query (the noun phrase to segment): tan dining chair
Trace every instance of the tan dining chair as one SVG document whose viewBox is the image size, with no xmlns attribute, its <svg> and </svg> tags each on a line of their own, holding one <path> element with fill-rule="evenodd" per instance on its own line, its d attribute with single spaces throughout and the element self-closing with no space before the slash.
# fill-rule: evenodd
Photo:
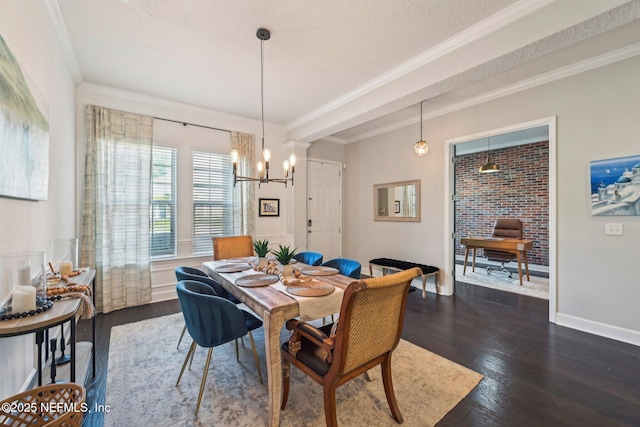
<svg viewBox="0 0 640 427">
<path fill-rule="evenodd" d="M 288 398 L 290 383 L 290 364 L 294 365 L 324 388 L 324 399 L 326 426 L 337 427 L 337 421 L 335 397 L 337 387 L 378 365 L 381 366 L 385 394 L 394 420 L 399 423 L 403 421 L 393 389 L 391 366 L 391 356 L 398 344 L 402 330 L 407 296 L 411 281 L 422 274 L 421 268 L 413 268 L 398 273 L 367 279 L 354 281 L 345 290 L 339 316 L 334 332 L 331 324 L 318 328 L 295 319 L 286 321 L 287 329 L 293 331 L 289 341 L 284 343 L 281 348 L 281 355 L 283 363 L 283 388 L 281 408 L 284 411 Z"/>
<path fill-rule="evenodd" d="M 239 257 L 249 257 L 254 255 L 253 242 L 251 236 L 245 235 L 241 236 L 217 237 L 212 237 L 213 247 L 213 261 Z"/>
</svg>

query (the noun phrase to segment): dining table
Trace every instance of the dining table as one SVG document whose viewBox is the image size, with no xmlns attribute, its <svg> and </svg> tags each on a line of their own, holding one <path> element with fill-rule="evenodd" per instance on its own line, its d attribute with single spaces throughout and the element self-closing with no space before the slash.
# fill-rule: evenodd
<svg viewBox="0 0 640 427">
<path fill-rule="evenodd" d="M 232 272 L 221 272 L 216 270 L 229 270 L 228 266 L 234 263 L 227 260 L 203 262 L 202 268 L 210 277 L 217 281 L 230 293 L 263 319 L 264 324 L 266 364 L 267 367 L 269 426 L 279 426 L 280 420 L 280 412 L 282 377 L 282 366 L 280 352 L 280 339 L 283 326 L 286 320 L 294 318 L 299 318 L 304 321 L 326 317 L 339 312 L 341 307 L 344 290 L 355 279 L 336 273 L 312 277 L 323 284 L 333 285 L 334 289 L 332 293 L 324 296 L 299 296 L 287 292 L 287 285 L 280 280 L 271 284 L 263 286 L 239 286 L 235 284 L 239 279 L 246 280 L 246 276 L 263 273 L 250 268 L 242 271 Z M 293 266 L 304 274 L 306 269 L 319 267 L 310 267 L 302 263 L 297 263 Z"/>
</svg>

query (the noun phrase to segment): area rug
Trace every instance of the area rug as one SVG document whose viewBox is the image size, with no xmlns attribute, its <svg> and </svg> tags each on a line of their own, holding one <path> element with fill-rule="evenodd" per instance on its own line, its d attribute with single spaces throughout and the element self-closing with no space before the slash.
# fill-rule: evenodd
<svg viewBox="0 0 640 427">
<path fill-rule="evenodd" d="M 214 349 L 208 377 L 198 418 L 194 416 L 196 403 L 207 350 L 198 347 L 191 370 L 187 369 L 178 387 L 175 383 L 191 340 L 186 333 L 180 348 L 175 349 L 184 323 L 182 314 L 172 315 L 119 326 L 112 328 L 108 366 L 106 404 L 111 409 L 105 415 L 105 426 L 141 425 L 168 426 L 266 426 L 268 420 L 266 372 L 263 328 L 254 331 L 264 378 L 264 385 L 260 385 L 248 338 L 240 349 L 240 364 L 236 360 L 234 343 L 229 343 Z M 482 375 L 403 340 L 393 355 L 393 379 L 396 395 L 405 426 L 433 426 L 478 384 Z M 379 366 L 370 371 L 371 382 L 362 375 L 337 389 L 337 411 L 339 424 L 345 426 L 398 426 L 391 417 L 384 393 Z M 281 414 L 281 426 L 325 426 L 322 388 L 292 366 L 291 390 L 287 407 Z"/>
<path fill-rule="evenodd" d="M 513 273 L 513 277 L 509 279 L 508 274 L 501 272 L 492 272 L 492 274 L 487 274 L 486 269 L 476 266 L 475 272 L 472 272 L 471 266 L 467 266 L 466 274 L 463 275 L 463 265 L 456 264 L 455 268 L 456 280 L 461 282 L 525 295 L 548 300 L 549 298 L 549 279 L 530 275 L 530 281 L 526 280 L 526 275 L 523 271 L 523 285 L 520 286 L 517 272 Z"/>
</svg>

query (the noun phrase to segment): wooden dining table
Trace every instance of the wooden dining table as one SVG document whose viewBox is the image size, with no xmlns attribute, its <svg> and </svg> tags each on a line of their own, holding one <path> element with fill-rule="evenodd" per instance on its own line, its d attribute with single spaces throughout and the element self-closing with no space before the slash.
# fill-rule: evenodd
<svg viewBox="0 0 640 427">
<path fill-rule="evenodd" d="M 215 272 L 216 267 L 227 264 L 223 259 L 219 261 L 204 262 L 202 266 L 204 271 L 211 277 L 218 282 L 230 293 L 241 301 L 263 319 L 265 335 L 265 348 L 268 382 L 269 426 L 279 426 L 280 420 L 281 387 L 282 379 L 282 368 L 280 352 L 280 338 L 283 326 L 286 320 L 301 316 L 299 301 L 292 296 L 270 286 L 256 287 L 241 287 L 236 285 L 235 281 L 246 274 L 245 272 L 231 273 L 221 273 Z M 355 279 L 339 274 L 314 277 L 322 282 L 334 285 L 337 289 L 343 290 Z M 327 307 L 323 315 L 327 316 L 339 312 L 342 301 L 338 300 L 336 304 Z M 301 269 L 309 266 L 297 262 L 296 268 Z M 325 297 L 309 297 L 313 298 L 327 298 Z"/>
</svg>

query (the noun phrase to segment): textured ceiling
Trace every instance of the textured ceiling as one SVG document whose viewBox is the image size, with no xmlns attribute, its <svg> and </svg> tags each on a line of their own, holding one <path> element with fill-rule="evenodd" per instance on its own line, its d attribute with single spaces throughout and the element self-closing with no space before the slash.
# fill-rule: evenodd
<svg viewBox="0 0 640 427">
<path fill-rule="evenodd" d="M 386 127 L 395 115 L 405 118 L 419 100 L 436 98 L 583 40 L 637 18 L 628 14 L 631 8 L 626 0 L 600 0 L 593 2 L 538 0 L 330 0 L 252 0 L 56 0 L 82 82 L 93 83 L 252 118 L 260 118 L 260 42 L 254 34 L 259 27 L 271 30 L 271 39 L 265 42 L 265 120 L 291 129 L 309 121 L 314 128 L 298 132 L 308 137 L 337 135 L 345 139 L 353 139 L 372 128 Z M 447 65 L 455 64 L 449 76 L 443 64 L 414 71 L 425 83 L 417 90 L 415 80 L 396 90 L 388 84 L 388 94 L 377 95 L 377 101 L 343 122 L 331 118 L 332 105 L 346 98 L 358 100 L 356 94 L 382 76 L 391 75 L 426 54 L 443 57 L 458 48 L 452 42 L 489 23 L 506 21 L 517 12 L 521 13 L 513 21 L 531 34 L 535 44 L 523 39 L 522 46 L 508 46 L 512 39 L 506 31 L 500 40 L 498 31 L 467 55 L 469 66 L 460 66 L 461 58 L 451 57 Z M 575 12 L 575 20 L 537 22 L 549 28 L 548 34 L 533 24 L 545 10 L 558 9 L 558 16 L 571 10 L 571 4 L 586 4 Z M 607 10 L 623 11 L 605 20 L 612 28 L 592 20 Z M 323 115 L 330 117 L 327 125 L 312 122 Z M 495 57 L 488 56 L 484 64 L 484 49 L 495 51 Z M 340 104 L 356 112 L 360 107 L 353 108 L 345 101 Z M 470 47 L 474 38 L 467 36 Z"/>
</svg>

